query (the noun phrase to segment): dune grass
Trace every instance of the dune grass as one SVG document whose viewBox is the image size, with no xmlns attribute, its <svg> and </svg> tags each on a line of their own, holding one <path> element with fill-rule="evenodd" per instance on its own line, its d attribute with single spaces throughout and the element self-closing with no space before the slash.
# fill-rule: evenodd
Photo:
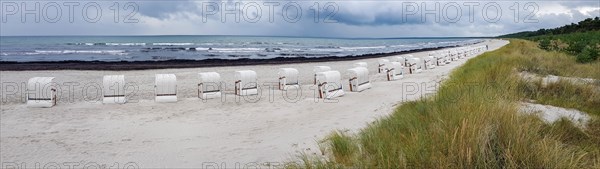
<svg viewBox="0 0 600 169">
<path fill-rule="evenodd" d="M 404 103 L 397 108 L 394 113 L 371 124 L 357 134 L 346 134 L 342 132 L 336 132 L 324 140 L 325 148 L 324 157 L 301 155 L 302 165 L 290 165 L 289 168 L 600 168 L 600 123 L 595 116 L 585 129 L 577 128 L 566 119 L 552 124 L 546 124 L 534 115 L 525 115 L 518 112 L 519 102 L 525 99 L 544 99 L 543 103 L 566 105 L 592 111 L 598 111 L 597 96 L 586 94 L 589 88 L 559 84 L 555 87 L 543 89 L 536 85 L 527 85 L 515 72 L 528 71 L 566 76 L 589 77 L 597 78 L 600 72 L 599 68 L 586 65 L 577 65 L 573 57 L 567 58 L 559 53 L 540 50 L 534 42 L 512 39 L 510 44 L 498 50 L 486 53 L 470 60 L 463 66 L 454 71 L 435 96 L 416 101 Z M 547 94 L 550 92 L 564 92 L 559 94 Z"/>
</svg>

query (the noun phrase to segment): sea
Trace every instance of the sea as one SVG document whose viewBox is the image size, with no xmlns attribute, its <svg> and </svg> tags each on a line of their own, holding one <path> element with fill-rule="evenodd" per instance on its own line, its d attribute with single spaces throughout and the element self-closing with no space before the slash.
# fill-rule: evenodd
<svg viewBox="0 0 600 169">
<path fill-rule="evenodd" d="M 0 36 L 0 62 L 49 62 L 72 61 L 100 61 L 109 62 L 132 61 L 192 60 L 217 59 L 269 59 L 281 57 L 303 57 L 307 58 L 320 57 L 345 57 L 362 55 L 392 53 L 423 49 L 464 45 L 476 43 L 484 40 L 480 38 L 325 38 L 303 37 L 275 37 L 253 36 L 210 36 L 183 35 L 179 36 Z"/>
</svg>

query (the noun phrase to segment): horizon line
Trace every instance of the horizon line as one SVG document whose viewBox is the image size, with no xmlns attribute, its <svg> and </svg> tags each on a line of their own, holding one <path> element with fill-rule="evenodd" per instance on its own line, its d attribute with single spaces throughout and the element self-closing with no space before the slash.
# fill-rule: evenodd
<svg viewBox="0 0 600 169">
<path fill-rule="evenodd" d="M 499 36 L 416 36 L 394 37 L 345 37 L 323 36 L 305 36 L 283 35 L 198 35 L 190 34 L 188 35 L 182 34 L 180 35 L 0 35 L 0 37 L 112 37 L 110 36 L 116 37 L 121 36 L 125 37 L 129 36 L 134 37 L 144 37 L 177 36 L 228 36 L 251 37 L 275 37 L 298 38 L 310 38 L 343 39 L 427 39 L 446 38 L 450 39 L 469 38 L 496 38 Z"/>
</svg>

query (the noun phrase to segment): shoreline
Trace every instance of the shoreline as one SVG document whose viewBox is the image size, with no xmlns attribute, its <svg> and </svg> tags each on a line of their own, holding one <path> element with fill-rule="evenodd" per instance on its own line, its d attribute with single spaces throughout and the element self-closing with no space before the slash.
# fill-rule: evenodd
<svg viewBox="0 0 600 169">
<path fill-rule="evenodd" d="M 79 61 L 73 60 L 45 62 L 26 62 L 0 61 L 0 71 L 30 71 L 53 70 L 109 70 L 114 71 L 137 70 L 162 69 L 181 68 L 202 68 L 211 67 L 234 66 L 269 65 L 291 64 L 298 63 L 312 63 L 338 61 L 349 61 L 384 57 L 421 52 L 425 52 L 478 44 L 484 43 L 483 41 L 478 43 L 428 48 L 408 50 L 404 51 L 385 53 L 379 53 L 359 55 L 345 56 L 341 57 L 335 56 L 317 57 L 313 58 L 307 57 L 279 57 L 268 59 L 251 59 L 247 58 L 235 59 L 214 59 L 192 60 L 180 59 L 157 61 L 118 61 L 114 62 L 102 61 Z"/>
</svg>

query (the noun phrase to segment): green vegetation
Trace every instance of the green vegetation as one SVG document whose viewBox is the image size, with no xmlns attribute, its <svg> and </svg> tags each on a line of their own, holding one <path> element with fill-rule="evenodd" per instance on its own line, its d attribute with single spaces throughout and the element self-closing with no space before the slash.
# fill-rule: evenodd
<svg viewBox="0 0 600 169">
<path fill-rule="evenodd" d="M 561 72 L 555 75 L 598 78 L 600 74 L 600 63 L 578 64 L 575 58 L 560 52 L 549 52 L 538 48 L 536 43 L 523 40 L 511 40 L 510 44 L 498 50 L 486 53 L 470 60 L 463 66 L 452 72 L 450 79 L 444 82 L 435 96 L 416 101 L 404 103 L 396 109 L 394 113 L 373 123 L 355 135 L 336 132 L 327 138 L 324 143 L 324 158 L 307 155 L 302 155 L 303 166 L 290 166 L 290 168 L 315 168 L 600 168 L 600 98 L 600 92 L 597 85 L 580 85 L 562 82 L 549 86 L 543 87 L 538 83 L 527 82 L 520 77 L 517 72 L 526 71 L 542 74 Z M 526 115 L 519 112 L 519 101 L 534 99 L 539 103 L 580 109 L 588 112 L 593 118 L 584 129 L 577 127 L 569 121 L 564 119 L 552 124 L 547 124 L 534 115 Z"/>
<path fill-rule="evenodd" d="M 578 23 L 552 29 L 541 29 L 537 31 L 523 32 L 499 36 L 505 38 L 520 38 L 535 41 L 539 43 L 539 48 L 549 51 L 555 51 L 564 52 L 576 56 L 578 63 L 588 63 L 597 60 L 600 50 L 600 18 L 597 17 L 593 19 L 589 18 Z"/>
<path fill-rule="evenodd" d="M 539 42 L 538 47 L 545 50 L 550 51 L 555 51 L 564 52 L 576 56 L 576 60 L 580 63 L 586 63 L 591 62 L 597 60 L 599 54 L 600 48 L 600 31 L 591 31 L 589 32 L 573 33 L 569 34 L 555 35 L 545 35 L 526 38 L 526 39 L 534 41 Z"/>
<path fill-rule="evenodd" d="M 540 29 L 536 31 L 529 31 L 521 32 L 510 34 L 499 36 L 502 38 L 523 38 L 539 36 L 546 35 L 555 35 L 575 33 L 579 32 L 598 31 L 600 30 L 600 20 L 599 16 L 594 18 L 589 18 L 579 22 L 577 24 L 573 23 L 560 27 L 552 29 Z"/>
</svg>

